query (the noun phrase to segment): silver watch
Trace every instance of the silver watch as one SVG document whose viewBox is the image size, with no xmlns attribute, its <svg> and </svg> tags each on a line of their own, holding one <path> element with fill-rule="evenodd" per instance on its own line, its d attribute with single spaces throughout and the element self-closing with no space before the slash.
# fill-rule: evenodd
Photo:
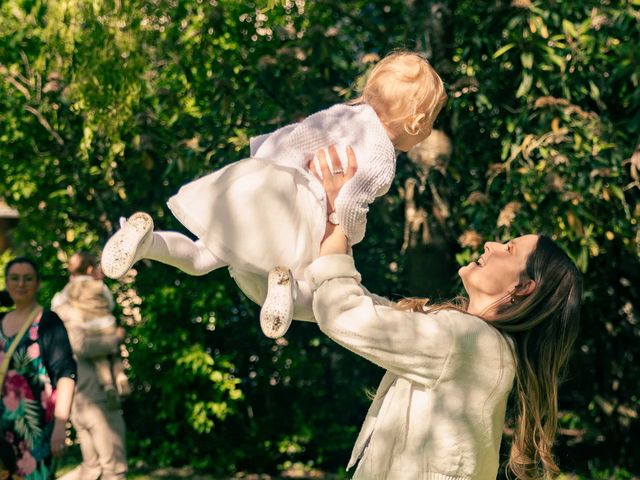
<svg viewBox="0 0 640 480">
<path fill-rule="evenodd" d="M 328 222 L 332 224 L 333 225 L 339 225 L 339 220 L 336 212 L 334 211 L 328 215 Z"/>
</svg>

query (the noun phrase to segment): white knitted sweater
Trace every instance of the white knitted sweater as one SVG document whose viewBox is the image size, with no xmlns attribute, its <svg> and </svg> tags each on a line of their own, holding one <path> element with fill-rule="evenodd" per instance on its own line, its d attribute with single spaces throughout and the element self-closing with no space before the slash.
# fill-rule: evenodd
<svg viewBox="0 0 640 480">
<path fill-rule="evenodd" d="M 308 117 L 301 122 L 283 127 L 270 134 L 266 134 L 250 139 L 251 157 L 259 158 L 279 164 L 299 169 L 307 173 L 309 161 L 313 159 L 316 151 L 332 144 L 336 145 L 346 170 L 345 147 L 351 144 L 357 157 L 358 169 L 353 179 L 345 184 L 335 202 L 335 206 L 339 221 L 352 246 L 363 239 L 366 228 L 366 215 L 370 205 L 375 199 L 388 191 L 395 175 L 395 150 L 383 126 L 374 110 L 368 105 L 347 106 L 341 103 L 316 113 Z"/>
<path fill-rule="evenodd" d="M 352 258 L 347 255 L 331 255 L 318 258 L 307 268 L 305 275 L 314 290 L 313 310 L 320 329 L 337 343 L 387 370 L 378 389 L 354 447 L 349 467 L 360 461 L 353 478 L 367 480 L 495 480 L 499 464 L 499 451 L 507 400 L 515 375 L 515 366 L 507 341 L 500 333 L 478 317 L 451 310 L 428 314 L 401 311 L 379 303 L 364 290 Z"/>
</svg>

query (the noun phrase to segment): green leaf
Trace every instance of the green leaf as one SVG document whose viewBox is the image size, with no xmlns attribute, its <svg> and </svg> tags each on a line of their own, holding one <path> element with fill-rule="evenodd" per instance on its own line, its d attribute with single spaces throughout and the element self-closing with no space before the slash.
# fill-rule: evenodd
<svg viewBox="0 0 640 480">
<path fill-rule="evenodd" d="M 531 88 L 533 81 L 532 75 L 528 73 L 524 73 L 521 83 L 516 92 L 516 98 L 519 98 L 527 94 Z"/>
<path fill-rule="evenodd" d="M 493 55 L 493 59 L 495 59 L 501 56 L 516 46 L 513 42 L 502 47 L 496 51 Z"/>
<path fill-rule="evenodd" d="M 23 399 L 21 402 L 24 408 L 24 416 L 17 418 L 14 425 L 17 433 L 24 438 L 30 449 L 34 448 L 36 442 L 42 434 L 42 430 L 40 426 L 40 410 L 38 401 L 29 399 Z"/>
<path fill-rule="evenodd" d="M 579 35 L 577 30 L 573 23 L 563 18 L 562 23 L 562 27 L 565 34 L 565 35 L 570 36 L 576 39 Z"/>
<path fill-rule="evenodd" d="M 623 190 L 617 185 L 612 184 L 608 186 L 610 190 L 614 195 L 616 197 L 623 202 L 625 201 L 625 198 Z"/>
<path fill-rule="evenodd" d="M 566 68 L 566 61 L 561 57 L 560 56 L 553 53 L 549 53 L 548 56 L 549 60 L 558 66 L 559 66 L 561 72 L 564 72 Z"/>
<path fill-rule="evenodd" d="M 592 99 L 596 100 L 596 101 L 600 99 L 600 90 L 596 84 L 592 81 L 590 79 L 589 83 L 590 87 L 590 94 Z"/>
<path fill-rule="evenodd" d="M 585 272 L 587 269 L 589 261 L 589 250 L 587 246 L 586 245 L 581 248 L 581 249 L 577 259 L 576 260 L 576 265 L 580 271 Z"/>
<path fill-rule="evenodd" d="M 22 375 L 24 375 L 28 372 L 30 364 L 33 360 L 28 353 L 27 348 L 20 346 L 16 350 L 13 356 L 13 367 L 16 371 Z"/>
</svg>

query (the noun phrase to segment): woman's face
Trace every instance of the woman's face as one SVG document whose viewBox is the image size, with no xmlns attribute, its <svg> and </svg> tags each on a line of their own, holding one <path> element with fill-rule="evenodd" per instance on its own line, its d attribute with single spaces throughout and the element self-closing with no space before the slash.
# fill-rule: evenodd
<svg viewBox="0 0 640 480">
<path fill-rule="evenodd" d="M 525 270 L 528 257 L 535 250 L 538 239 L 538 235 L 523 235 L 503 244 L 494 242 L 487 242 L 483 253 L 479 259 L 459 269 L 459 273 L 470 300 L 470 305 L 479 304 L 487 307 L 512 295 L 521 282 L 521 275 Z"/>
<path fill-rule="evenodd" d="M 7 291 L 16 305 L 27 304 L 32 303 L 35 299 L 39 285 L 39 281 L 33 267 L 27 263 L 17 263 L 11 266 L 7 274 L 6 283 Z"/>
</svg>

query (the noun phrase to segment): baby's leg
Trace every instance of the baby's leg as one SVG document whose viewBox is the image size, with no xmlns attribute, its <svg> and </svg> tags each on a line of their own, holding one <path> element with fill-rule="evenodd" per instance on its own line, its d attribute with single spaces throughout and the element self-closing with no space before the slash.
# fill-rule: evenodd
<svg viewBox="0 0 640 480">
<path fill-rule="evenodd" d="M 263 275 L 236 269 L 232 267 L 229 270 L 232 277 L 243 293 L 252 301 L 261 306 L 264 304 L 267 297 L 268 287 L 268 279 Z M 312 307 L 312 293 L 310 285 L 304 280 L 293 281 L 293 300 L 294 306 L 293 319 L 302 321 L 315 322 Z"/>
<path fill-rule="evenodd" d="M 285 267 L 276 267 L 268 273 L 267 294 L 260 313 L 260 325 L 263 332 L 267 337 L 276 339 L 283 336 L 290 326 L 293 316 L 294 305 L 295 281 L 289 269 Z"/>
<path fill-rule="evenodd" d="M 174 232 L 153 232 L 153 219 L 145 212 L 136 212 L 128 220 L 121 219 L 121 228 L 107 241 L 102 254 L 102 268 L 105 275 L 111 278 L 120 278 L 140 259 L 147 258 L 159 261 L 176 267 L 192 275 L 202 275 L 227 264 L 215 256 L 200 242 L 195 242 L 184 235 Z"/>
<path fill-rule="evenodd" d="M 121 396 L 125 396 L 130 394 L 130 387 L 127 376 L 124 369 L 124 366 L 121 359 L 118 354 L 114 354 L 110 356 L 113 377 L 115 381 L 115 385 L 118 393 Z"/>
<path fill-rule="evenodd" d="M 112 373 L 111 360 L 109 357 L 101 357 L 103 358 L 94 359 L 94 364 L 98 381 L 103 386 L 107 401 L 107 404 L 110 409 L 115 409 L 119 407 L 120 403 L 119 397 Z"/>
<path fill-rule="evenodd" d="M 186 273 L 196 276 L 205 274 L 227 265 L 226 263 L 217 257 L 199 240 L 195 242 L 188 237 L 180 233 L 171 231 L 159 231 L 153 233 L 152 243 L 143 257 L 164 263 L 178 268 Z"/>
<path fill-rule="evenodd" d="M 315 322 L 312 306 L 313 295 L 309 283 L 303 280 L 300 280 L 294 283 L 294 310 L 293 319 L 303 321 Z"/>
<path fill-rule="evenodd" d="M 315 321 L 312 308 L 312 292 L 309 284 L 305 281 L 296 281 L 290 270 L 285 267 L 276 267 L 269 273 L 265 298 L 260 313 L 260 323 L 263 333 L 270 338 L 279 338 L 287 332 L 293 318 L 306 321 Z"/>
<path fill-rule="evenodd" d="M 127 219 L 121 218 L 120 221 L 121 227 L 106 243 L 102 253 L 101 260 L 102 271 L 107 277 L 116 279 L 122 277 L 131 267 L 136 262 L 146 253 L 151 242 L 153 227 L 153 220 L 149 215 L 143 212 L 137 212 Z"/>
</svg>

